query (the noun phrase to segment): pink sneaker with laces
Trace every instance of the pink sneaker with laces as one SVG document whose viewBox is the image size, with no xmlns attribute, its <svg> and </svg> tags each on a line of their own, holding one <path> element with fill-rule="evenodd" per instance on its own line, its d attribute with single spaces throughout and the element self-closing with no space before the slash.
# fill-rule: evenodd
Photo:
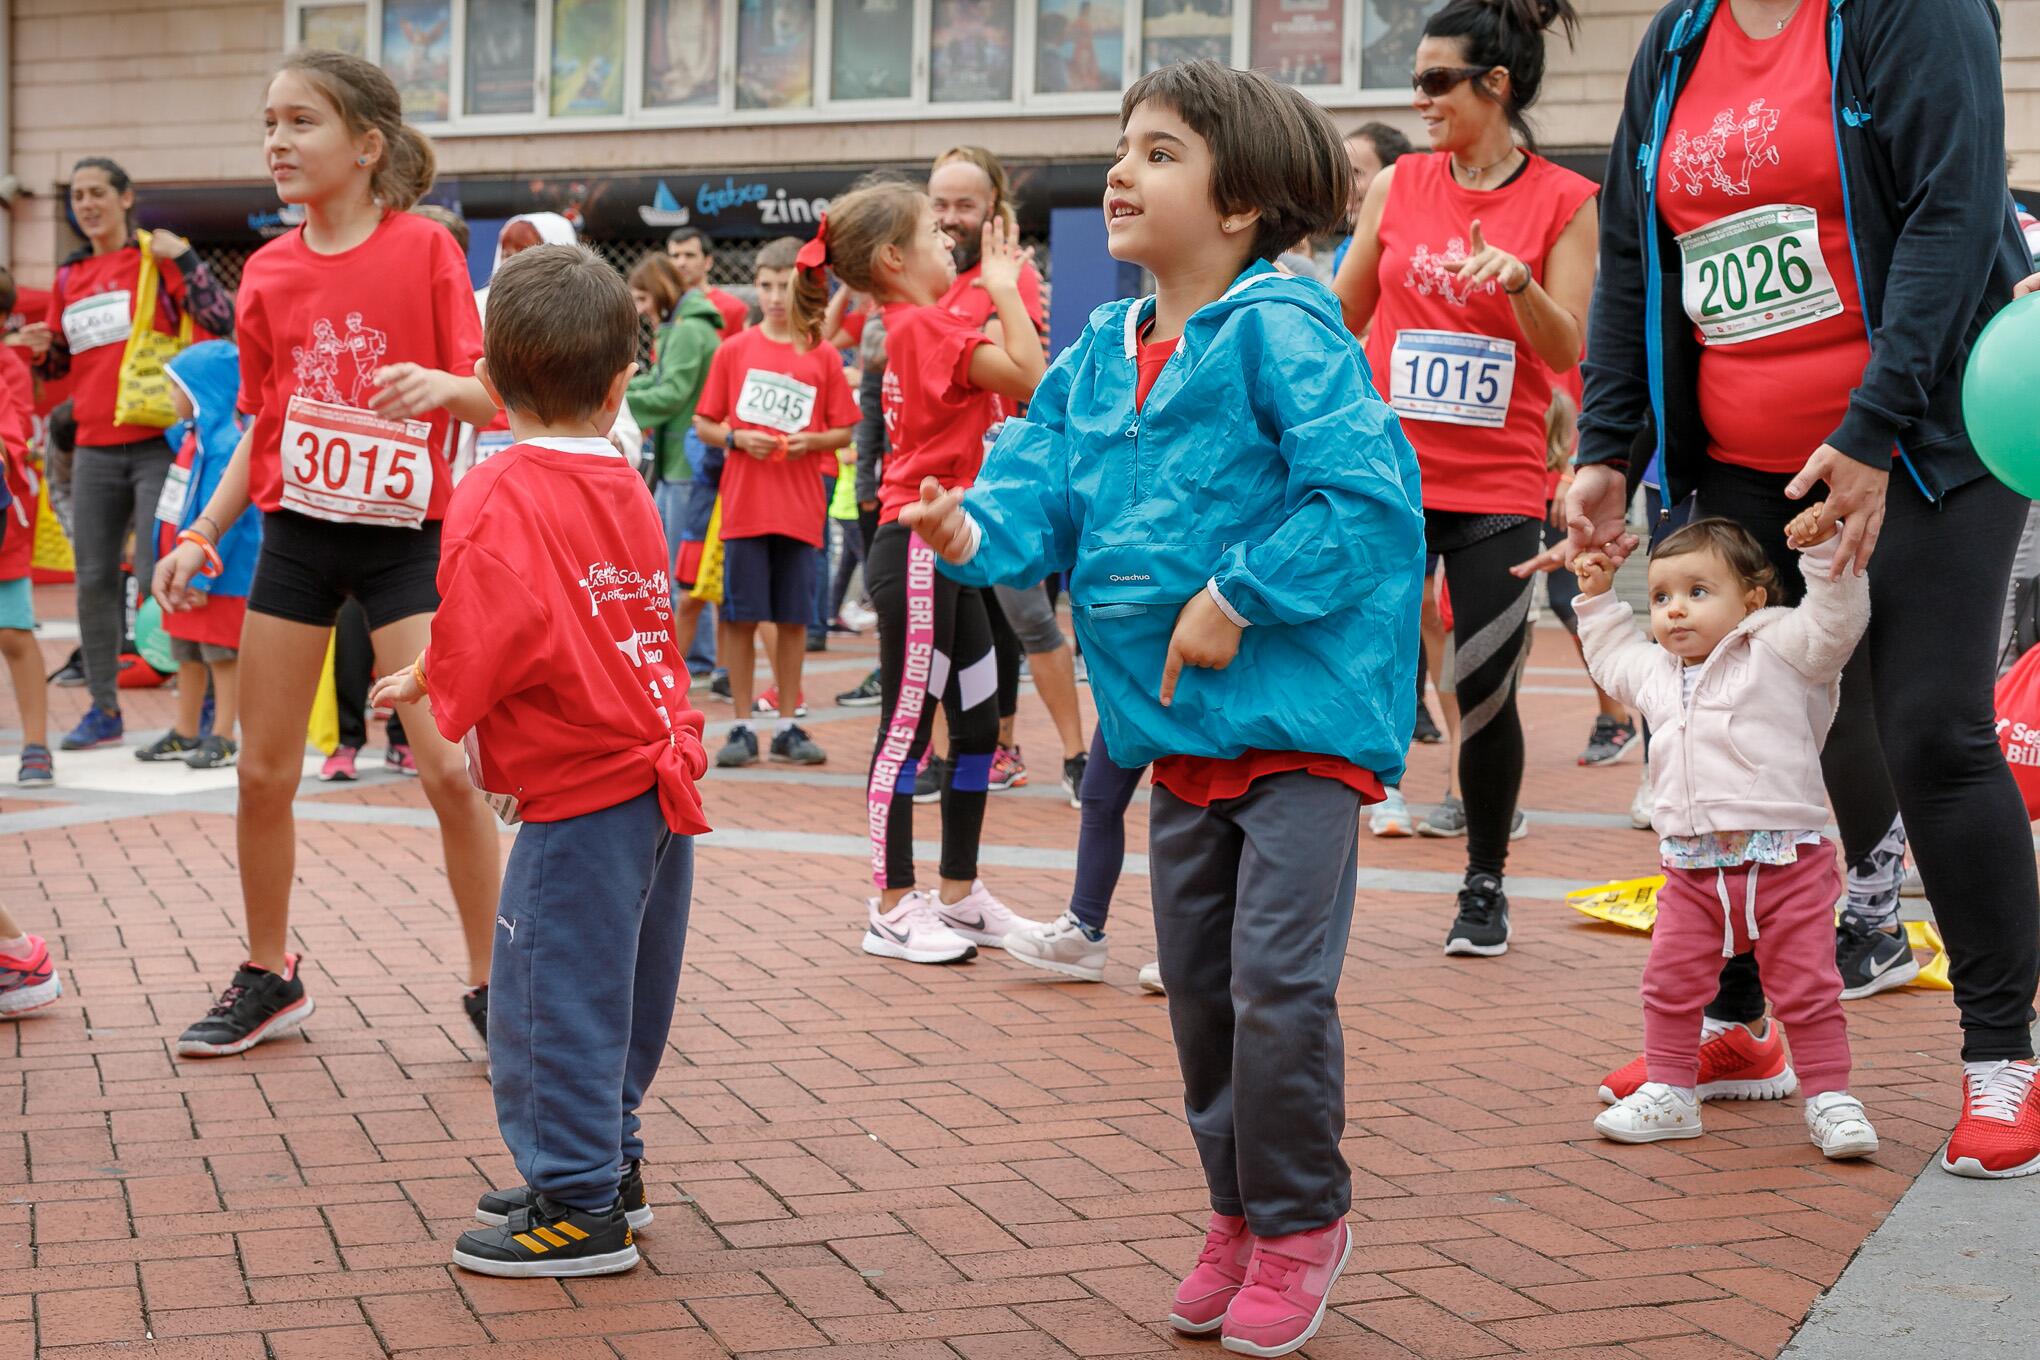
<svg viewBox="0 0 2040 1360">
<path fill-rule="evenodd" d="M 1244 1285 L 1255 1243 L 1244 1218 L 1213 1213 L 1210 1217 L 1205 1242 L 1195 1266 L 1180 1284 L 1169 1320 L 1176 1331 L 1200 1336 L 1218 1330 L 1225 1322 L 1228 1308 Z"/>
<path fill-rule="evenodd" d="M 1282 1356 L 1298 1350 L 1315 1335 L 1324 1319 L 1331 1287 L 1343 1269 L 1351 1250 L 1350 1230 L 1343 1219 L 1322 1229 L 1282 1237 L 1256 1239 L 1245 1287 L 1234 1297 L 1223 1323 L 1222 1346 L 1229 1351 L 1259 1357 Z"/>
</svg>

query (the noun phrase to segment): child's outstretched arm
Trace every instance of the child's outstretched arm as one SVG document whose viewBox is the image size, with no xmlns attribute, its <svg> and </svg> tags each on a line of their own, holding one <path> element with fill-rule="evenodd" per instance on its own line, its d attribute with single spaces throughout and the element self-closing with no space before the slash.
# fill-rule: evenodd
<svg viewBox="0 0 2040 1360">
<path fill-rule="evenodd" d="M 1571 568 L 1580 580 L 1581 592 L 1575 603 L 1581 645 L 1590 676 L 1605 692 L 1631 708 L 1639 707 L 1638 700 L 1643 681 L 1652 667 L 1661 663 L 1661 653 L 1636 625 L 1633 608 L 1613 595 L 1611 588 L 1617 565 L 1607 553 L 1592 549 L 1574 559 Z"/>
<path fill-rule="evenodd" d="M 1786 527 L 1787 542 L 1801 553 L 1800 568 L 1806 584 L 1806 596 L 1787 618 L 1765 631 L 1762 639 L 1799 672 L 1815 682 L 1826 683 L 1839 675 L 1867 628 L 1870 613 L 1868 576 L 1855 571 L 1844 571 L 1838 580 L 1831 578 L 1838 549 L 1840 521 L 1829 514 L 1826 502 L 1819 502 L 1805 510 Z"/>
</svg>

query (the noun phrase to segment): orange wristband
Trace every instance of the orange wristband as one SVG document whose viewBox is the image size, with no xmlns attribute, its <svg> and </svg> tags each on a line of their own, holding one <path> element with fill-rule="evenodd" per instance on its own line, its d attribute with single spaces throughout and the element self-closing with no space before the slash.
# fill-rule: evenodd
<svg viewBox="0 0 2040 1360">
<path fill-rule="evenodd" d="M 409 669 L 412 677 L 416 682 L 421 694 L 429 694 L 429 689 L 422 666 L 423 653 L 419 658 L 412 663 Z"/>
<path fill-rule="evenodd" d="M 204 554 L 204 560 L 199 573 L 206 578 L 215 578 L 223 572 L 224 565 L 215 545 L 202 534 L 192 529 L 186 529 L 179 534 L 177 540 L 179 544 L 190 543 L 199 546 Z"/>
</svg>

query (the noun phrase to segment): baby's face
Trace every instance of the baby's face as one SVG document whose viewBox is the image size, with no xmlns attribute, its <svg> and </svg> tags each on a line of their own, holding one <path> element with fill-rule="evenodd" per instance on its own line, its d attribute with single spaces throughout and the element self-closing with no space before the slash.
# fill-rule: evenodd
<svg viewBox="0 0 2040 1360">
<path fill-rule="evenodd" d="M 1652 633 L 1658 643 L 1690 666 L 1703 662 L 1721 641 L 1749 615 L 1766 603 L 1763 589 L 1747 589 L 1721 554 L 1711 549 L 1650 560 L 1648 580 Z"/>
</svg>

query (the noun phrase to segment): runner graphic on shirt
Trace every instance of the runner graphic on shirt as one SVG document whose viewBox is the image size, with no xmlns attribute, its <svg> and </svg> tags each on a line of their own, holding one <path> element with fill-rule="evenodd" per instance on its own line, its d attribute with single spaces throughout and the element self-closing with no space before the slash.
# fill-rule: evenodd
<svg viewBox="0 0 2040 1360">
<path fill-rule="evenodd" d="M 290 348 L 299 395 L 319 402 L 362 408 L 374 384 L 374 375 L 382 366 L 388 347 L 386 332 L 364 325 L 361 312 L 349 312 L 345 318 L 346 334 L 340 333 L 329 318 L 319 318 L 313 322 L 309 344 Z M 346 392 L 341 386 L 343 356 L 352 360 L 353 372 Z"/>
<path fill-rule="evenodd" d="M 1405 287 L 1414 287 L 1421 296 L 1436 294 L 1455 305 L 1466 306 L 1476 289 L 1456 273 L 1456 268 L 1468 258 L 1465 241 L 1459 237 L 1451 237 L 1442 253 L 1433 253 L 1427 245 L 1419 243 L 1412 248 L 1405 278 Z M 1491 282 L 1481 287 L 1492 294 L 1495 285 Z"/>
<path fill-rule="evenodd" d="M 1732 108 L 1719 111 L 1706 134 L 1694 139 L 1681 128 L 1668 152 L 1670 186 L 1697 197 L 1709 186 L 1731 196 L 1748 196 L 1752 171 L 1762 166 L 1778 166 L 1781 162 L 1780 151 L 1770 142 L 1780 123 L 1781 111 L 1767 106 L 1762 97 L 1750 103 L 1741 117 Z M 1737 177 L 1731 178 L 1727 170 L 1731 143 L 1738 138 L 1742 144 L 1742 160 Z"/>
</svg>

